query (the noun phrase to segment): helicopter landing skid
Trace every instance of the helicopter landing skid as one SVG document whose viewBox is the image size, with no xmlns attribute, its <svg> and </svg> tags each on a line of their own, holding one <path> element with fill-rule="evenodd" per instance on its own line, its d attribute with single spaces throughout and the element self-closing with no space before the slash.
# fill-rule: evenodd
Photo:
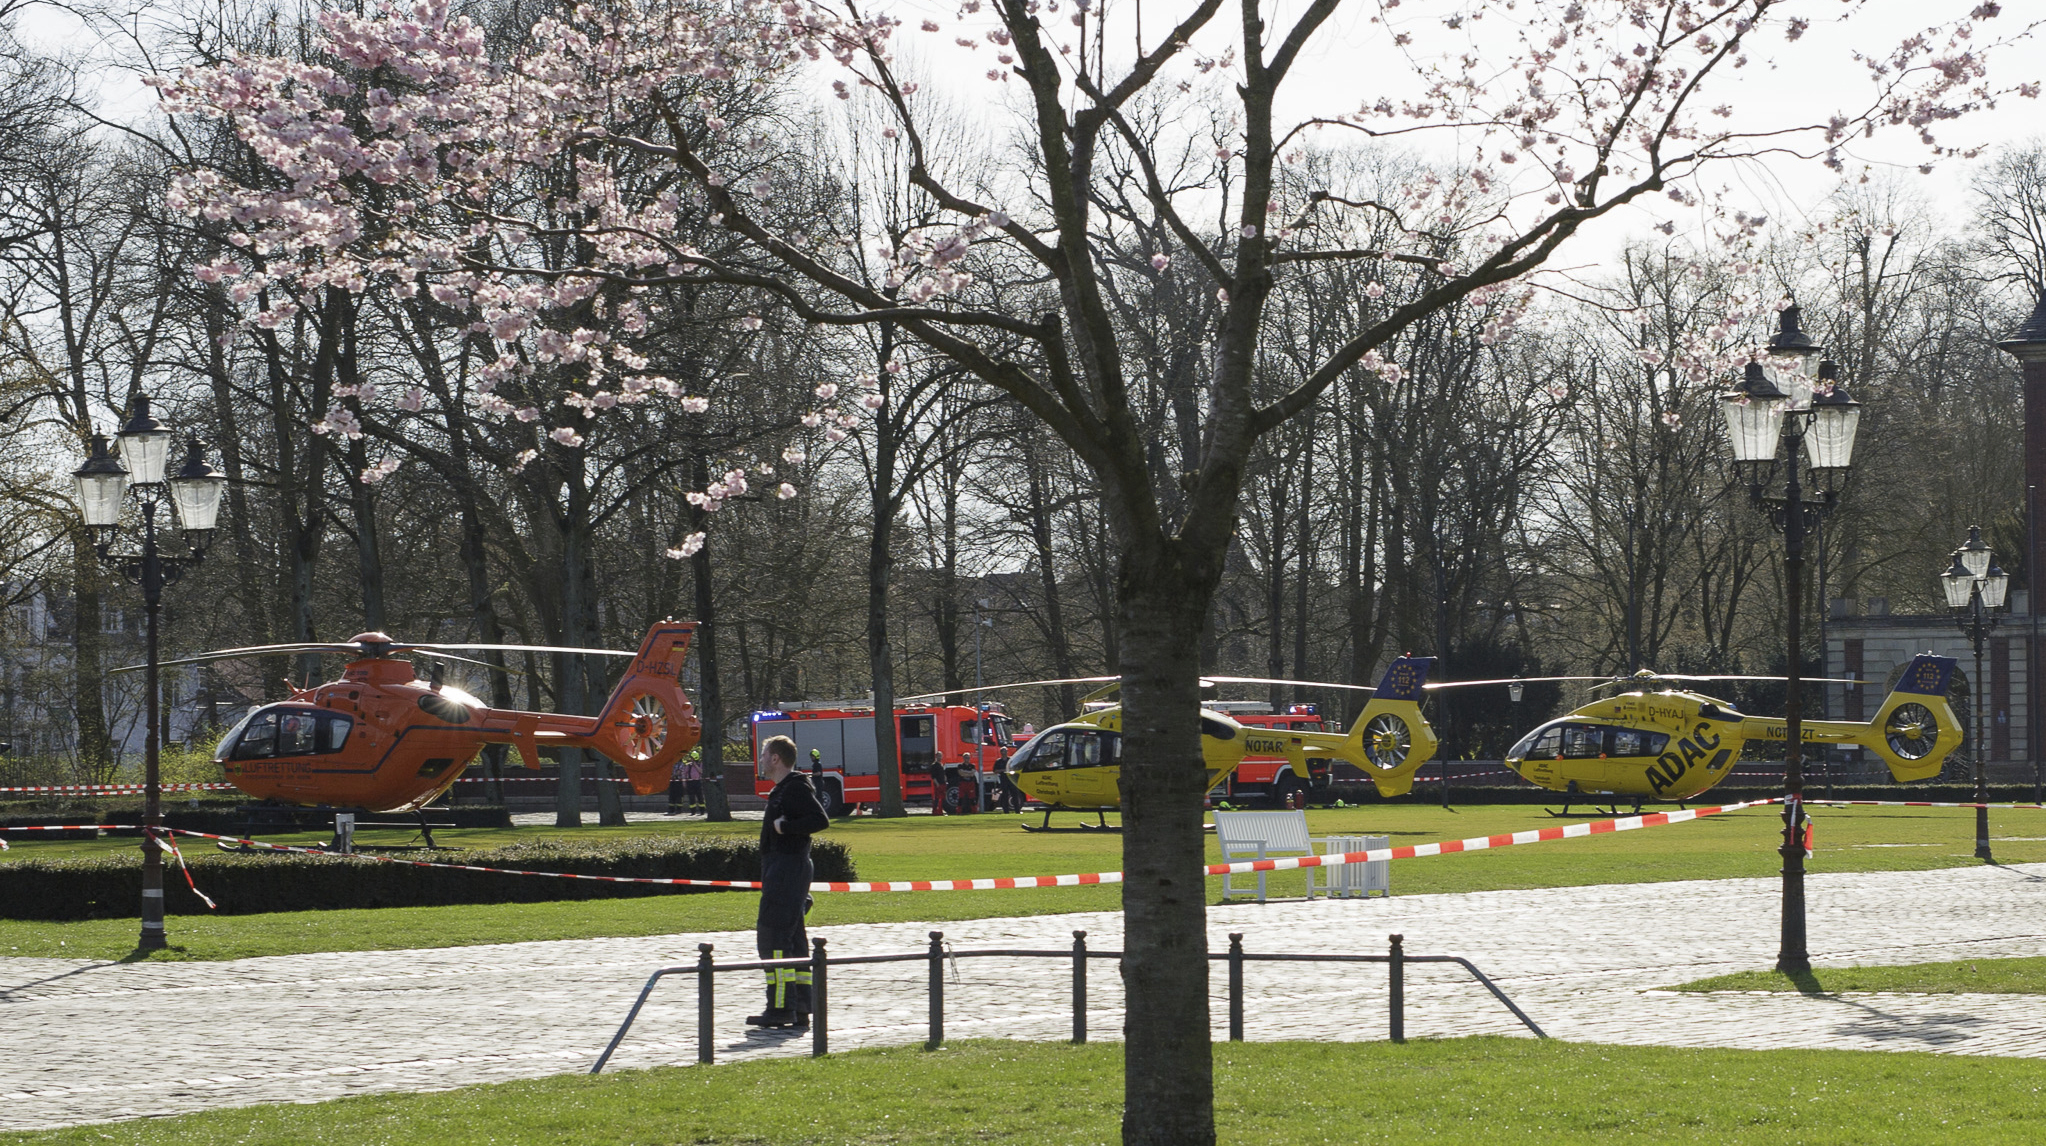
<svg viewBox="0 0 2046 1146">
<path fill-rule="evenodd" d="M 1122 833 L 1122 826 L 1107 826 L 1105 819 L 1105 810 L 1096 809 L 1098 822 L 1095 826 L 1081 823 L 1076 826 L 1054 828 L 1049 824 L 1053 811 L 1069 811 L 1073 810 L 1057 806 L 1045 807 L 1045 820 L 1040 826 L 1033 826 L 1025 824 L 1019 826 L 1025 831 L 1034 833 L 1049 832 L 1097 832 Z"/>
<path fill-rule="evenodd" d="M 1609 806 L 1601 807 L 1595 804 L 1592 807 L 1592 813 L 1610 817 L 1618 817 L 1622 815 L 1639 815 L 1641 811 L 1641 801 L 1637 799 L 1633 803 L 1631 812 L 1622 813 L 1618 802 L 1614 801 Z M 1566 801 L 1562 810 L 1544 809 L 1553 818 L 1569 818 L 1571 814 L 1570 802 Z"/>
</svg>

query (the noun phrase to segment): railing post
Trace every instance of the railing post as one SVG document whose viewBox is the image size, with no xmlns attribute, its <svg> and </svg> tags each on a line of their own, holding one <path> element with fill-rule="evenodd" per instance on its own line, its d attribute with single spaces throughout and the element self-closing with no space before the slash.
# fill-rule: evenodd
<svg viewBox="0 0 2046 1146">
<path fill-rule="evenodd" d="M 929 934 L 928 976 L 929 1030 L 927 1049 L 935 1050 L 941 1047 L 944 1037 L 943 932 L 932 930 Z"/>
<path fill-rule="evenodd" d="M 713 1034 L 714 996 L 713 943 L 699 943 L 698 975 L 698 1062 L 708 1065 L 714 1061 L 714 1038 Z"/>
<path fill-rule="evenodd" d="M 812 968 L 812 1013 L 813 1057 L 820 1057 L 828 1054 L 828 963 L 826 953 L 826 940 L 820 937 L 813 939 Z"/>
<path fill-rule="evenodd" d="M 1391 934 L 1389 938 L 1389 1004 L 1391 1040 L 1396 1043 L 1404 1043 L 1404 1002 L 1403 983 L 1404 967 L 1403 934 Z"/>
<path fill-rule="evenodd" d="M 1243 988 L 1244 957 L 1241 933 L 1230 933 L 1228 959 L 1229 1005 L 1229 1041 L 1244 1041 L 1244 1011 Z"/>
<path fill-rule="evenodd" d="M 1073 1042 L 1077 1044 L 1087 1043 L 1087 961 L 1086 930 L 1075 930 L 1073 946 L 1073 974 L 1072 997 L 1073 1021 Z"/>
</svg>

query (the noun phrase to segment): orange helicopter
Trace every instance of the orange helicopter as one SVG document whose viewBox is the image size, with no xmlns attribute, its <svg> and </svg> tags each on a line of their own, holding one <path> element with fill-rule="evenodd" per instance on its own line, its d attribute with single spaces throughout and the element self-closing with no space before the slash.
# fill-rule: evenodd
<svg viewBox="0 0 2046 1146">
<path fill-rule="evenodd" d="M 538 768 L 540 747 L 593 749 L 623 767 L 635 793 L 646 795 L 666 788 L 674 764 L 699 741 L 700 724 L 678 678 L 696 623 L 665 621 L 651 627 L 638 652 L 514 645 L 456 645 L 400 642 L 381 632 L 362 633 L 348 642 L 289 644 L 220 650 L 161 664 L 192 664 L 231 658 L 310 652 L 354 653 L 340 680 L 294 691 L 288 699 L 256 707 L 223 737 L 214 753 L 227 781 L 254 797 L 295 804 L 360 807 L 376 812 L 413 811 L 443 793 L 487 744 L 512 744 L 526 768 Z M 597 716 L 586 716 L 494 709 L 465 691 L 442 683 L 438 664 L 428 681 L 417 680 L 409 655 L 477 663 L 454 652 L 520 650 L 634 658 Z"/>
</svg>

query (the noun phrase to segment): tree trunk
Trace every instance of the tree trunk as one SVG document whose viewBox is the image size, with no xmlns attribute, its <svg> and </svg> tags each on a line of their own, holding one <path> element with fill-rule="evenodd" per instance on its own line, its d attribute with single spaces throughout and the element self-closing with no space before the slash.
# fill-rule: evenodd
<svg viewBox="0 0 2046 1146">
<path fill-rule="evenodd" d="M 1166 545 L 1162 554 L 1144 555 L 1131 546 L 1122 563 L 1118 585 L 1124 740 L 1120 778 L 1123 818 L 1125 947 L 1156 956 L 1122 963 L 1126 996 L 1124 1144 L 1183 1146 L 1213 1142 L 1212 1067 L 1206 955 L 1203 802 L 1206 787 L 1199 727 L 1198 651 L 1214 583 L 1213 576 L 1192 575 Z"/>
<path fill-rule="evenodd" d="M 708 822 L 730 822 L 733 818 L 723 779 L 723 760 L 725 741 L 725 718 L 717 645 L 718 627 L 714 606 L 712 554 L 708 532 L 708 515 L 701 507 L 690 506 L 691 531 L 704 533 L 704 543 L 690 559 L 698 628 L 693 642 L 701 675 L 698 702 L 702 730 L 699 755 Z M 692 468 L 692 485 L 699 490 L 709 485 L 708 459 L 699 451 Z"/>
<path fill-rule="evenodd" d="M 366 438 L 357 438 L 347 443 L 344 458 L 347 471 L 342 476 L 349 490 L 350 511 L 355 526 L 363 628 L 369 631 L 386 631 L 388 621 L 374 490 L 362 476 L 368 465 Z M 340 381 L 351 388 L 362 383 L 358 368 L 355 306 L 352 298 L 340 294 L 333 304 L 342 308 L 344 313 L 338 366 Z M 361 403 L 359 397 L 352 404 L 359 411 Z"/>
<path fill-rule="evenodd" d="M 458 554 L 463 566 L 470 598 L 470 612 L 478 643 L 505 644 L 503 629 L 495 610 L 493 588 L 490 581 L 484 530 L 474 500 L 466 488 L 456 487 L 455 492 L 460 508 L 461 540 Z M 499 805 L 505 802 L 501 783 L 507 752 L 506 744 L 487 745 L 483 751 L 486 802 Z M 503 671 L 488 672 L 491 707 L 510 710 L 514 703 L 509 674 Z M 505 663 L 504 652 L 490 649 L 480 654 L 483 660 L 502 669 Z M 452 438 L 456 449 L 467 463 L 461 437 L 458 433 Z"/>
<path fill-rule="evenodd" d="M 1075 671 L 1063 619 L 1052 530 L 1052 511 L 1046 477 L 1041 466 L 1036 443 L 1031 442 L 1026 458 L 1029 488 L 1029 522 L 1043 597 L 1045 635 L 1049 644 L 1056 677 L 1073 678 Z M 1060 685 L 1058 689 L 1059 719 L 1069 719 L 1076 714 L 1077 702 L 1072 685 Z"/>
<path fill-rule="evenodd" d="M 388 624 L 375 497 L 371 487 L 361 476 L 368 463 L 365 439 L 359 439 L 348 444 L 345 454 L 345 464 L 349 471 L 343 475 L 349 490 L 350 512 L 354 521 L 362 611 L 361 622 L 366 631 L 385 631 Z"/>
<path fill-rule="evenodd" d="M 886 453 L 892 461 L 892 444 L 884 433 L 877 435 L 877 462 L 872 510 L 873 516 L 867 564 L 868 588 L 867 640 L 872 678 L 874 711 L 873 721 L 878 763 L 879 797 L 876 813 L 886 818 L 907 815 L 903 797 L 899 743 L 896 731 L 892 653 L 887 632 L 894 503 L 887 495 L 887 483 L 892 483 L 892 465 L 879 465 L 879 456 Z"/>
<path fill-rule="evenodd" d="M 78 765 L 87 783 L 108 783 L 114 780 L 120 757 L 109 730 L 102 688 L 105 670 L 104 659 L 103 607 L 97 558 L 86 529 L 73 529 L 73 580 L 75 596 L 72 667 Z"/>
<path fill-rule="evenodd" d="M 891 580 L 893 527 L 900 502 L 894 495 L 898 441 L 895 411 L 891 405 L 894 376 L 885 369 L 894 352 L 894 327 L 884 322 L 881 326 L 877 358 L 882 368 L 878 373 L 882 404 L 876 415 L 873 459 L 869 479 L 872 520 L 867 565 L 868 591 L 867 639 L 873 694 L 873 719 L 879 787 L 876 813 L 883 817 L 899 817 L 907 814 L 903 798 L 900 747 L 896 726 L 892 653 L 888 638 L 889 594 Z"/>
</svg>

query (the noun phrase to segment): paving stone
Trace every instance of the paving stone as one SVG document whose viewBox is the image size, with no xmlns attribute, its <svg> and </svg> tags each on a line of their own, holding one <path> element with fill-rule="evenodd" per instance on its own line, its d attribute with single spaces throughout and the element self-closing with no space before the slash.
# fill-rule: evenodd
<svg viewBox="0 0 2046 1146">
<path fill-rule="evenodd" d="M 589 1069 L 654 967 L 694 964 L 700 941 L 731 962 L 752 958 L 751 933 L 716 933 L 421 950 L 310 954 L 216 963 L 119 964 L 30 958 L 0 960 L 0 1129 L 27 1129 L 280 1101 L 304 1102 L 364 1093 L 440 1088 Z M 1755 878 L 1350 900 L 1240 902 L 1209 908 L 1210 950 L 1226 951 L 1228 932 L 1243 932 L 1247 951 L 1384 953 L 1388 933 L 1404 933 L 1407 953 L 1467 956 L 1553 1037 L 1618 1044 L 1865 1049 L 2046 1057 L 2046 1007 L 2006 996 L 1885 994 L 1820 997 L 1754 993 L 1681 994 L 1657 989 L 1714 974 L 1769 966 L 1775 957 L 1779 885 Z M 1885 964 L 2046 954 L 2046 864 L 1809 876 L 1811 955 L 1818 964 Z M 1385 966 L 1250 963 L 1245 970 L 1247 1038 L 1361 1041 L 1387 1037 Z M 961 959 L 945 964 L 947 1037 L 1070 1038 L 1071 958 L 1042 959 Z M 820 930 L 835 955 L 925 950 L 929 930 L 942 930 L 955 948 L 1016 947 L 1069 951 L 1076 928 L 1100 951 L 1120 945 L 1120 915 L 1089 913 L 952 922 L 854 925 Z M 832 1047 L 916 1044 L 926 1036 L 926 963 L 834 968 L 830 983 Z M 1528 1034 L 1497 1001 L 1455 966 L 1410 965 L 1406 987 L 1407 1035 Z M 695 976 L 664 979 L 613 1061 L 613 1069 L 695 1062 Z M 808 1054 L 808 1035 L 747 1032 L 742 1020 L 763 998 L 752 974 L 720 975 L 715 1004 L 718 1060 Z M 1123 997 L 1112 961 L 1091 964 L 1089 1034 L 1119 1038 Z M 1208 1003 L 1217 1039 L 1227 1037 L 1226 974 L 1217 966 Z"/>
</svg>

